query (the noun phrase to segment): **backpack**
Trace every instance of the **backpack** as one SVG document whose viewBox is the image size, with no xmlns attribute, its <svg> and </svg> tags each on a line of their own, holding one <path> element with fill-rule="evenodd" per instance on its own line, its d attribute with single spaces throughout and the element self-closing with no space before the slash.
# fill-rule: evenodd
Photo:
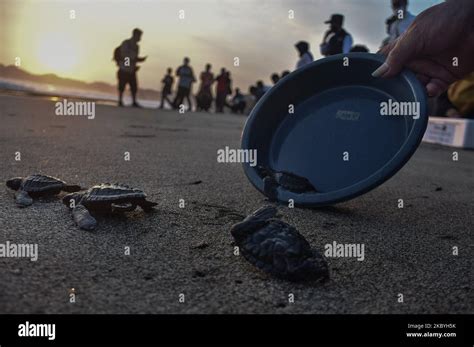
<svg viewBox="0 0 474 347">
<path fill-rule="evenodd" d="M 113 54 L 113 60 L 117 63 L 115 64 L 119 65 L 122 59 L 121 54 L 121 45 L 120 45 L 114 49 Z"/>
</svg>

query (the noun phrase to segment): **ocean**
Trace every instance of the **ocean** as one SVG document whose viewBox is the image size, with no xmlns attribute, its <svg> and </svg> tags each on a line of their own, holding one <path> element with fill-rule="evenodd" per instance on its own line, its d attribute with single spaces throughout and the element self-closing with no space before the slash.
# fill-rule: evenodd
<svg viewBox="0 0 474 347">
<path fill-rule="evenodd" d="M 90 100 L 93 100 L 100 104 L 117 105 L 117 95 L 93 90 L 87 90 L 64 87 L 58 87 L 50 84 L 33 82 L 6 78 L 1 77 L 0 80 L 0 92 L 13 92 L 17 94 L 24 94 L 40 96 L 66 98 Z M 138 103 L 145 108 L 156 108 L 160 105 L 160 100 L 147 100 L 139 98 Z M 132 100 L 128 91 L 124 92 L 124 104 L 128 105 L 132 103 Z M 169 110 L 169 106 L 166 103 L 165 108 Z"/>
</svg>

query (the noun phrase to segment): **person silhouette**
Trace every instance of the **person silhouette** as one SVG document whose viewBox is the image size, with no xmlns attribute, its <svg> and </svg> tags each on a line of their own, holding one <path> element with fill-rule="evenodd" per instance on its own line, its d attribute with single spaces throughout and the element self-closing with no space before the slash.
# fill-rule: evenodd
<svg viewBox="0 0 474 347">
<path fill-rule="evenodd" d="M 215 102 L 216 106 L 216 112 L 222 113 L 226 104 L 226 99 L 228 94 L 231 93 L 231 85 L 230 74 L 225 68 L 221 68 L 221 72 L 219 76 L 216 77 L 217 84 L 216 89 L 216 98 Z"/>
<path fill-rule="evenodd" d="M 333 14 L 329 20 L 325 21 L 325 24 L 330 24 L 330 28 L 326 32 L 323 37 L 323 41 L 320 46 L 320 53 L 325 56 L 329 56 L 343 53 L 345 54 L 349 52 L 353 44 L 353 40 L 351 35 L 343 29 L 344 16 L 340 14 Z"/>
<path fill-rule="evenodd" d="M 313 56 L 310 51 L 309 44 L 308 42 L 304 41 L 300 41 L 294 45 L 297 50 L 299 55 L 299 58 L 296 65 L 296 69 L 298 69 L 312 62 L 313 60 Z"/>
<path fill-rule="evenodd" d="M 179 77 L 177 94 L 173 103 L 175 109 L 179 107 L 183 102 L 185 97 L 188 104 L 188 109 L 192 111 L 192 103 L 190 98 L 190 94 L 192 86 L 192 84 L 196 81 L 193 70 L 189 64 L 191 60 L 187 57 L 183 58 L 183 63 L 176 71 L 176 75 Z"/>
<path fill-rule="evenodd" d="M 197 110 L 203 110 L 208 111 L 212 103 L 212 99 L 213 99 L 211 87 L 214 82 L 214 76 L 211 70 L 212 65 L 208 63 L 205 67 L 205 71 L 201 72 L 200 78 L 201 84 L 198 93 L 196 97 L 197 105 Z"/>
<path fill-rule="evenodd" d="M 120 46 L 115 49 L 114 54 L 114 58 L 119 68 L 117 73 L 119 97 L 118 105 L 123 107 L 123 93 L 127 84 L 130 86 L 133 102 L 132 106 L 137 107 L 141 107 L 137 102 L 137 94 L 138 86 L 136 74 L 139 68 L 136 63 L 145 61 L 147 57 L 139 57 L 139 48 L 138 43 L 141 39 L 142 33 L 141 29 L 136 28 L 132 32 L 132 36 L 130 39 L 124 40 Z"/>
<path fill-rule="evenodd" d="M 233 113 L 239 113 L 243 114 L 246 106 L 245 96 L 241 93 L 239 88 L 235 88 L 235 93 L 232 99 L 231 109 Z"/>
<path fill-rule="evenodd" d="M 160 109 L 163 109 L 165 101 L 167 101 L 172 107 L 173 103 L 168 97 L 171 93 L 173 82 L 174 84 L 174 79 L 171 74 L 172 72 L 172 68 L 167 68 L 167 73 L 162 80 L 163 87 L 162 90 L 161 96 Z"/>
<path fill-rule="evenodd" d="M 271 75 L 271 79 L 273 83 L 274 84 L 276 84 L 280 79 L 280 75 L 279 77 L 278 73 L 274 73 Z"/>
<path fill-rule="evenodd" d="M 408 0 L 391 0 L 391 4 L 393 13 L 386 21 L 386 29 L 388 36 L 382 43 L 382 47 L 392 42 L 393 42 L 405 32 L 414 20 L 416 16 L 412 14 L 408 11 Z"/>
</svg>

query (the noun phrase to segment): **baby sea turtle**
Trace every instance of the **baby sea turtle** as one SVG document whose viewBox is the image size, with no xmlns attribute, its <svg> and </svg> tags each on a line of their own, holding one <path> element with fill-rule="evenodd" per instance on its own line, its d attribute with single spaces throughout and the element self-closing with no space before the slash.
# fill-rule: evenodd
<svg viewBox="0 0 474 347">
<path fill-rule="evenodd" d="M 231 233 L 243 256 L 252 264 L 264 271 L 277 277 L 292 281 L 311 281 L 329 278 L 328 266 L 324 258 L 317 251 L 312 250 L 306 239 L 292 226 L 278 219 L 274 218 L 277 212 L 277 208 L 270 206 L 264 206 L 245 218 L 243 221 L 232 226 Z"/>
<path fill-rule="evenodd" d="M 37 174 L 36 174 L 25 177 L 17 177 L 9 179 L 6 183 L 7 187 L 17 191 L 15 195 L 15 201 L 19 207 L 25 207 L 31 205 L 33 202 L 33 198 L 43 197 L 57 195 L 62 191 L 69 192 L 76 192 L 82 189 L 77 185 L 70 185 L 63 181 L 57 178 L 45 175 Z"/>
<path fill-rule="evenodd" d="M 157 203 L 146 200 L 147 195 L 141 190 L 117 183 L 113 184 L 106 183 L 94 186 L 84 192 L 79 192 L 66 195 L 63 199 L 63 203 L 72 209 L 73 217 L 76 223 L 81 229 L 92 230 L 96 227 L 97 222 L 90 212 L 94 212 L 104 214 L 119 212 L 133 211 L 139 205 L 145 212 L 149 212 Z"/>
<path fill-rule="evenodd" d="M 272 201 L 278 200 L 278 193 L 277 188 L 280 187 L 288 191 L 299 194 L 304 193 L 312 193 L 317 192 L 316 188 L 311 184 L 309 180 L 305 178 L 289 172 L 283 171 L 275 171 L 267 167 L 259 166 L 258 171 L 261 177 L 263 177 L 264 187 L 264 194 Z"/>
</svg>

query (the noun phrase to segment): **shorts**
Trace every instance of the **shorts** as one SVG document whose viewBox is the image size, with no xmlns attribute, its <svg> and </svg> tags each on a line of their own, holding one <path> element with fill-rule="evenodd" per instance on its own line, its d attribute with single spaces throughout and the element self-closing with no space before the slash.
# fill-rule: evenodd
<svg viewBox="0 0 474 347">
<path fill-rule="evenodd" d="M 127 84 L 129 84 L 132 92 L 136 92 L 137 90 L 137 84 L 136 73 L 134 72 L 129 72 L 121 70 L 119 70 L 117 74 L 118 80 L 118 88 L 120 92 L 124 91 Z"/>
</svg>

